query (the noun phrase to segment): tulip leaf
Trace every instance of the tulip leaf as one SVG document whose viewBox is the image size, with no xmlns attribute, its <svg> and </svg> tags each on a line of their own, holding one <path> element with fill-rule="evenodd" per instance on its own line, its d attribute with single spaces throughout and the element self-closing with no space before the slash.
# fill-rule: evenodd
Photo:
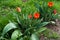
<svg viewBox="0 0 60 40">
<path fill-rule="evenodd" d="M 41 22 L 43 23 L 39 23 L 35 26 L 39 27 L 43 27 L 50 23 L 51 22 Z"/>
<path fill-rule="evenodd" d="M 39 25 L 43 27 L 44 26 L 45 26 L 51 22 L 44 22 Z"/>
<path fill-rule="evenodd" d="M 16 39 L 22 35 L 22 34 L 20 30 L 16 30 L 12 33 L 11 40 L 18 40 Z"/>
<path fill-rule="evenodd" d="M 8 23 L 3 30 L 2 36 L 3 36 L 9 31 L 12 29 L 13 29 L 17 28 L 15 24 L 13 23 Z"/>
<path fill-rule="evenodd" d="M 42 27 L 38 30 L 36 31 L 38 32 L 34 32 L 37 34 L 42 32 L 46 30 L 48 28 L 44 27 Z"/>
<path fill-rule="evenodd" d="M 31 36 L 31 40 L 39 40 L 39 38 L 36 34 L 32 34 Z"/>
<path fill-rule="evenodd" d="M 18 39 L 21 40 L 25 40 L 22 38 Z"/>
</svg>

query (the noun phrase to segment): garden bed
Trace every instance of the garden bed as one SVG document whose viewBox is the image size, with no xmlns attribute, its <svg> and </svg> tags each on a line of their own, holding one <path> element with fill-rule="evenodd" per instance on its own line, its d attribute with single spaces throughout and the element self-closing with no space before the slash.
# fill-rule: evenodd
<svg viewBox="0 0 60 40">
<path fill-rule="evenodd" d="M 20 1 L 16 0 L 15 1 L 13 0 L 6 0 L 8 1 L 3 0 L 5 1 L 1 0 L 0 3 L 1 3 L 0 6 L 1 6 L 0 9 L 0 16 L 1 14 L 0 19 L 0 40 L 40 40 L 38 39 L 43 40 L 60 40 L 60 13 L 59 15 L 60 11 L 59 9 L 60 7 L 59 4 L 60 6 L 60 1 L 54 0 L 43 0 L 45 1 L 40 0 L 36 1 L 38 0 L 18 0 Z"/>
</svg>

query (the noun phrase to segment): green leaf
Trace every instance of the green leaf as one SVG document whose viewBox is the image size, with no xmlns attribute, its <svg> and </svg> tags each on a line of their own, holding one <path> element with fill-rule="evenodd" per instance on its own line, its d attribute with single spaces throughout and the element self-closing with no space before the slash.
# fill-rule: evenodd
<svg viewBox="0 0 60 40">
<path fill-rule="evenodd" d="M 35 2 L 35 6 L 38 10 L 39 9 L 40 12 L 43 13 L 43 9 L 42 9 L 41 5 L 40 5 Z"/>
<path fill-rule="evenodd" d="M 18 40 L 16 39 L 22 35 L 22 34 L 20 30 L 16 30 L 12 33 L 11 40 Z M 21 40 L 21 39 L 20 38 L 20 40 Z"/>
<path fill-rule="evenodd" d="M 30 40 L 39 40 L 39 37 L 35 34 L 33 34 L 32 33 L 31 38 Z"/>
<path fill-rule="evenodd" d="M 25 40 L 22 38 L 18 39 L 21 40 Z"/>
<path fill-rule="evenodd" d="M 17 28 L 15 24 L 13 23 L 8 23 L 3 30 L 2 36 L 3 36 L 9 31 L 12 29 L 13 29 Z"/>
<path fill-rule="evenodd" d="M 43 27 L 44 26 L 45 26 L 51 22 L 44 22 L 39 25 Z"/>
<path fill-rule="evenodd" d="M 20 25 L 21 24 L 19 16 L 17 14 L 17 21 Z"/>
<path fill-rule="evenodd" d="M 36 27 L 43 27 L 50 23 L 51 22 L 44 22 L 36 25 L 38 26 Z"/>
<path fill-rule="evenodd" d="M 36 31 L 38 32 L 34 32 L 37 34 L 42 32 L 46 30 L 48 28 L 44 27 L 42 27 L 38 30 Z"/>
</svg>

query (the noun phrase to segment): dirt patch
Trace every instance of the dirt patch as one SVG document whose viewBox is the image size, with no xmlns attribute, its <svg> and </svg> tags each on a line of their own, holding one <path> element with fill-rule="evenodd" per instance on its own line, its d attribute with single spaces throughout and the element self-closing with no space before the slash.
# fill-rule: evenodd
<svg viewBox="0 0 60 40">
<path fill-rule="evenodd" d="M 52 24 L 47 25 L 47 28 L 53 30 L 51 31 L 57 32 L 60 36 L 60 20 L 56 19 L 55 23 L 56 21 L 56 25 L 52 25 Z M 50 39 L 52 38 L 48 39 L 47 37 L 44 37 L 43 34 L 40 38 L 40 40 L 60 40 L 60 38 L 54 39 Z"/>
<path fill-rule="evenodd" d="M 56 21 L 56 25 L 49 25 L 46 27 L 58 33 L 59 35 L 60 33 L 60 20 L 58 20 L 56 19 L 55 23 Z"/>
</svg>

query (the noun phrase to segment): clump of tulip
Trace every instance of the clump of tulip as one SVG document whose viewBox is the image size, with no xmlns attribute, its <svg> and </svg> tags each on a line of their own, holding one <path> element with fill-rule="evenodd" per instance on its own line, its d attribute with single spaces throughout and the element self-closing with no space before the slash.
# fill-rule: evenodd
<svg viewBox="0 0 60 40">
<path fill-rule="evenodd" d="M 53 18 L 57 14 L 57 10 L 54 8 L 54 2 L 51 2 L 51 1 L 47 3 L 44 2 L 42 4 L 37 4 L 37 3 L 35 3 L 36 8 L 39 9 L 39 12 L 40 14 L 33 15 L 35 16 L 35 18 L 41 17 L 40 18 L 43 18 L 43 21 L 51 21 L 51 20 L 56 20 Z M 36 15 L 40 15 L 40 16 L 36 16 Z M 44 4 L 45 3 L 45 4 Z M 53 16 L 54 15 L 54 16 Z"/>
</svg>

